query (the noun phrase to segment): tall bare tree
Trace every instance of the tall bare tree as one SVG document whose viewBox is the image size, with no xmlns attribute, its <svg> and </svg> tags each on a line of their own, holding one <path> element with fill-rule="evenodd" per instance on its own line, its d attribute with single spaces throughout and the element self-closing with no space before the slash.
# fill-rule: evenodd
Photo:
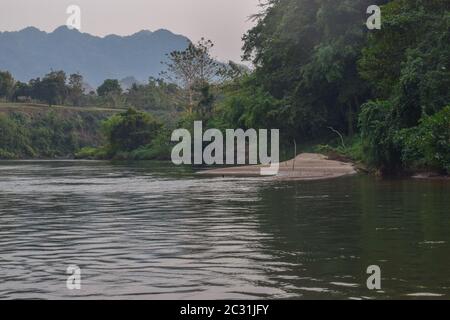
<svg viewBox="0 0 450 320">
<path fill-rule="evenodd" d="M 192 114 L 196 100 L 195 95 L 197 89 L 213 82 L 219 71 L 220 65 L 212 57 L 210 51 L 214 45 L 211 40 L 205 40 L 203 37 L 197 44 L 190 43 L 184 51 L 173 51 L 168 56 L 168 62 L 165 62 L 167 70 L 162 74 L 167 78 L 178 83 L 186 90 L 188 97 L 188 112 Z"/>
</svg>

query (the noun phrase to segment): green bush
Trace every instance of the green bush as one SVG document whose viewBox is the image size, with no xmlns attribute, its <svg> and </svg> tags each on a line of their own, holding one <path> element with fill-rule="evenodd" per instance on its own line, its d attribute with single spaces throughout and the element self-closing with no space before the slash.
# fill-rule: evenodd
<svg viewBox="0 0 450 320">
<path fill-rule="evenodd" d="M 75 154 L 75 158 L 80 159 L 98 159 L 99 152 L 100 148 L 86 147 L 83 148 Z"/>
<path fill-rule="evenodd" d="M 171 148 L 170 139 L 170 130 L 166 128 L 156 119 L 151 115 L 131 108 L 123 113 L 114 115 L 102 123 L 102 131 L 107 144 L 98 148 L 87 147 L 80 150 L 76 155 L 77 158 L 92 159 L 134 160 L 150 160 L 157 159 L 159 160 L 170 159 Z"/>
<path fill-rule="evenodd" d="M 0 148 L 2 151 L 0 154 L 0 159 L 4 159 L 15 158 L 19 159 L 40 158 L 68 157 L 73 155 L 81 148 L 88 145 L 97 145 L 100 139 L 99 130 L 101 120 L 105 115 L 88 113 L 78 114 L 69 114 L 59 113 L 51 110 L 40 114 L 21 112 L 15 112 L 0 114 Z"/>
<path fill-rule="evenodd" d="M 398 143 L 402 145 L 402 161 L 412 168 L 431 168 L 441 172 L 450 173 L 450 105 L 432 116 L 425 116 L 417 127 L 405 129 L 400 131 L 397 137 Z"/>
<path fill-rule="evenodd" d="M 351 139 L 347 139 L 345 146 L 340 143 L 336 146 L 334 146 L 338 143 L 334 143 L 331 145 L 327 144 L 323 145 L 317 145 L 312 151 L 323 154 L 327 156 L 331 159 L 335 159 L 344 160 L 346 159 L 354 161 L 363 161 L 364 159 L 363 151 L 362 142 L 361 138 L 359 136 L 355 136 Z"/>
<path fill-rule="evenodd" d="M 0 154 L 0 158 L 27 158 L 32 157 L 35 153 L 31 146 L 31 134 L 30 130 L 27 130 L 26 124 L 17 117 L 0 114 L 0 148 L 4 151 Z"/>
<path fill-rule="evenodd" d="M 450 173 L 450 105 L 431 116 L 422 116 L 418 126 L 400 129 L 396 124 L 395 113 L 386 102 L 369 102 L 364 105 L 360 117 L 360 125 L 362 141 L 363 155 L 367 163 L 373 167 L 380 168 L 383 173 L 391 173 L 423 169 L 430 169 L 445 173 Z"/>
<path fill-rule="evenodd" d="M 163 125 L 148 113 L 140 112 L 130 107 L 126 112 L 115 115 L 103 122 L 102 129 L 105 136 L 113 153 L 129 152 L 152 143 L 153 139 L 157 136 L 162 126 Z"/>
<path fill-rule="evenodd" d="M 395 136 L 397 131 L 397 126 L 393 118 L 389 102 L 383 101 L 370 101 L 362 106 L 362 110 L 359 117 L 359 125 L 362 142 L 362 153 L 364 161 L 370 166 L 377 168 L 384 174 L 397 174 L 403 171 L 403 165 L 401 159 L 401 151 L 395 140 Z"/>
<path fill-rule="evenodd" d="M 149 145 L 139 148 L 133 151 L 130 155 L 131 159 L 136 160 L 166 160 L 170 159 L 172 146 L 170 142 L 170 134 L 169 130 L 162 130 Z"/>
<path fill-rule="evenodd" d="M 0 159 L 7 160 L 17 159 L 18 158 L 16 154 L 9 152 L 0 148 Z"/>
</svg>

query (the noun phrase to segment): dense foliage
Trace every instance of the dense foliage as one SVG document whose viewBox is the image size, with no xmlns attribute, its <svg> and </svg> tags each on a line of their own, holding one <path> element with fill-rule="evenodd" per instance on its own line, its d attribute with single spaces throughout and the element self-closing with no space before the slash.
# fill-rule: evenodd
<svg viewBox="0 0 450 320">
<path fill-rule="evenodd" d="M 14 91 L 14 79 L 10 72 L 1 72 L 0 70 L 0 98 L 2 97 L 6 99 L 10 99 Z"/>
<path fill-rule="evenodd" d="M 161 148 L 169 143 L 161 141 L 161 137 L 168 138 L 161 122 L 156 119 L 148 113 L 138 111 L 130 107 L 126 112 L 119 113 L 114 115 L 102 122 L 101 129 L 106 144 L 97 149 L 89 147 L 83 149 L 76 155 L 81 158 L 85 157 L 105 159 L 119 159 L 123 160 L 128 159 L 151 158 L 156 158 L 166 156 L 170 152 Z M 157 151 L 153 150 L 155 147 Z"/>
<path fill-rule="evenodd" d="M 244 85 L 233 92 L 234 97 L 229 99 L 228 112 L 235 113 L 236 107 L 241 109 L 248 126 L 254 127 L 282 124 L 280 128 L 286 138 L 308 139 L 326 134 L 330 131 L 328 126 L 352 135 L 357 121 L 356 114 L 362 101 L 368 98 L 368 86 L 359 76 L 356 63 L 360 56 L 366 33 L 365 21 L 367 8 L 373 1 L 362 0 L 352 1 L 270 0 L 266 5 L 263 12 L 257 16 L 258 24 L 245 35 L 244 58 L 252 61 L 256 67 L 254 74 Z M 255 110 L 252 102 L 246 103 L 249 90 L 256 100 L 263 102 L 261 109 Z M 262 114 L 255 116 L 254 112 Z"/>
<path fill-rule="evenodd" d="M 397 143 L 401 146 L 402 154 L 402 161 L 406 166 L 416 168 L 432 168 L 442 172 L 450 172 L 450 105 L 431 116 L 424 116 L 420 121 L 419 126 L 401 130 L 396 137 Z"/>
<path fill-rule="evenodd" d="M 150 115 L 146 113 L 140 112 L 130 108 L 126 112 L 114 115 L 103 123 L 103 131 L 108 139 L 110 146 L 113 150 L 121 150 L 130 151 L 147 144 L 150 144 L 153 137 L 156 136 L 162 125 Z"/>
<path fill-rule="evenodd" d="M 388 173 L 398 172 L 410 168 L 414 169 L 416 164 L 427 164 L 441 170 L 449 167 L 448 156 L 450 149 L 450 141 L 448 137 L 448 111 L 440 111 L 450 103 L 450 6 L 448 1 L 442 0 L 411 1 L 396 0 L 383 7 L 383 30 L 370 35 L 359 64 L 361 74 L 371 86 L 377 100 L 366 103 L 361 118 L 361 128 L 367 162 Z M 439 126 L 442 131 L 439 133 L 435 131 Z M 435 129 L 431 123 L 436 123 Z"/>
<path fill-rule="evenodd" d="M 134 84 L 125 95 L 127 105 L 132 106 L 143 111 L 149 112 L 162 119 L 166 123 L 175 123 L 185 109 L 185 104 L 186 100 L 182 89 L 177 85 L 173 83 L 168 83 L 161 79 L 156 79 L 150 78 L 148 84 Z"/>
<path fill-rule="evenodd" d="M 102 142 L 99 133 L 101 120 L 105 118 L 106 114 L 85 112 L 68 114 L 64 114 L 53 111 L 48 111 L 41 113 L 30 113 L 22 112 L 0 113 L 0 159 L 20 159 L 43 158 L 69 158 L 78 150 L 83 147 L 91 145 L 98 145 Z"/>
<path fill-rule="evenodd" d="M 178 118 L 185 108 L 184 103 L 186 96 L 181 88 L 177 84 L 168 83 L 161 79 L 150 78 L 147 84 L 133 83 L 130 88 L 124 90 L 117 79 L 107 79 L 97 88 L 96 92 L 87 90 L 82 75 L 76 74 L 66 75 L 65 71 L 53 71 L 41 78 L 32 79 L 27 83 L 16 81 L 10 73 L 0 71 L 0 100 L 21 103 L 45 103 L 50 106 L 55 105 L 82 107 L 103 107 L 125 109 L 131 106 L 137 109 L 153 112 L 165 120 L 174 122 L 174 118 Z"/>
<path fill-rule="evenodd" d="M 258 24 L 245 35 L 244 57 L 254 63 L 255 71 L 250 75 L 240 77 L 225 87 L 225 98 L 222 103 L 220 116 L 227 124 L 248 127 L 277 127 L 281 129 L 284 142 L 288 144 L 293 140 L 315 140 L 329 141 L 328 134 L 346 135 L 358 148 L 351 146 L 347 153 L 361 152 L 357 157 L 384 173 L 399 173 L 409 169 L 432 168 L 443 171 L 448 167 L 446 151 L 450 149 L 450 141 L 443 136 L 434 134 L 430 122 L 437 121 L 446 133 L 446 112 L 438 113 L 450 103 L 449 95 L 450 79 L 450 3 L 445 0 L 341 1 L 319 0 L 268 0 L 256 18 Z M 382 5 L 382 30 L 368 30 L 365 23 L 368 16 L 365 11 L 372 4 Z M 351 138 L 355 133 L 362 138 Z M 336 139 L 341 148 L 341 139 Z"/>
</svg>

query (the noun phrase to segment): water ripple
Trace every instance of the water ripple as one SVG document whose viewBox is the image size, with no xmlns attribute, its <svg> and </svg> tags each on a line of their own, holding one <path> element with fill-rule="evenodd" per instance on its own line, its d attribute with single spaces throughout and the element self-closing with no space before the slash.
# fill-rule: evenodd
<svg viewBox="0 0 450 320">
<path fill-rule="evenodd" d="M 198 178 L 190 172 L 157 163 L 142 165 L 111 164 L 103 162 L 12 162 L 0 164 L 0 298 L 51 299 L 61 298 L 194 299 L 221 299 L 365 297 L 371 293 L 364 289 L 365 279 L 359 277 L 363 266 L 371 262 L 362 246 L 370 246 L 361 230 L 365 227 L 371 236 L 386 242 L 387 249 L 380 255 L 376 248 L 372 248 L 374 261 L 394 261 L 396 256 L 389 253 L 393 243 L 403 244 L 401 236 L 409 236 L 419 222 L 414 215 L 405 225 L 399 216 L 377 216 L 370 227 L 362 214 L 363 208 L 356 199 L 361 196 L 357 179 L 343 180 L 341 189 L 332 183 L 272 183 L 264 179 Z M 447 232 L 408 242 L 419 244 L 414 249 L 439 260 L 450 242 Z M 411 293 L 418 285 L 400 282 L 392 276 L 384 296 L 419 296 Z M 66 287 L 66 268 L 73 263 L 82 269 L 82 291 L 69 291 Z M 430 286 L 434 296 L 446 296 L 450 285 L 448 281 L 438 286 Z M 394 233 L 390 231 L 400 223 L 404 226 Z M 447 207 L 446 197 L 436 202 Z M 442 275 L 449 275 L 443 270 L 434 270 Z M 380 212 L 386 212 L 386 201 L 383 205 Z M 418 278 L 414 272 L 409 280 Z M 444 212 L 438 207 L 436 215 Z"/>
</svg>

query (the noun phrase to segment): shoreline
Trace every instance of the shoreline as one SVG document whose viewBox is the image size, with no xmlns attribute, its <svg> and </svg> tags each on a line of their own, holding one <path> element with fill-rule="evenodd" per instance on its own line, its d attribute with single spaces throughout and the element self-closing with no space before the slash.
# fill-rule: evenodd
<svg viewBox="0 0 450 320">
<path fill-rule="evenodd" d="M 291 181 L 308 181 L 332 179 L 342 177 L 355 175 L 359 173 L 364 173 L 371 175 L 369 171 L 362 168 L 356 163 L 348 161 L 333 160 L 326 156 L 321 154 L 311 153 L 301 153 L 295 159 L 295 170 L 293 170 L 293 159 L 286 161 L 280 163 L 279 173 L 274 176 L 261 176 L 260 171 L 263 165 L 247 165 L 232 167 L 206 168 L 194 171 L 196 175 L 215 177 L 259 177 L 282 181 L 282 180 Z M 10 162 L 144 162 L 149 161 L 166 162 L 170 163 L 170 160 L 126 160 L 96 159 L 63 157 L 61 158 L 37 158 L 15 159 L 0 159 L 0 164 Z M 402 178 L 414 180 L 431 181 L 450 181 L 450 175 L 441 175 L 431 172 L 425 172 L 421 171 L 402 176 Z M 399 177 L 391 177 L 387 176 L 386 179 Z"/>
<path fill-rule="evenodd" d="M 446 175 L 441 175 L 433 173 L 427 172 L 423 173 L 416 173 L 410 176 L 411 179 L 418 180 L 425 180 L 444 181 L 450 181 L 450 176 Z"/>
</svg>

